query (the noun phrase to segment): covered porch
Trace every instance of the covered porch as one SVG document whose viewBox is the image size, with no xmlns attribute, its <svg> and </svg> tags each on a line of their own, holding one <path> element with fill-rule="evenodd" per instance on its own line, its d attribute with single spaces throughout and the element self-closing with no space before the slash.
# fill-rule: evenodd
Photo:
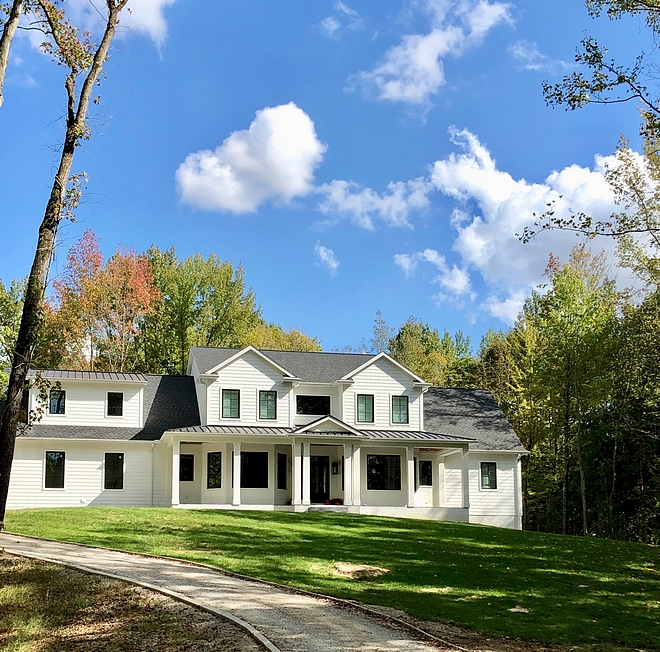
<svg viewBox="0 0 660 652">
<path fill-rule="evenodd" d="M 469 512 L 469 493 L 468 442 L 454 438 L 439 440 L 428 437 L 411 440 L 404 431 L 388 437 L 365 431 L 331 431 L 283 432 L 257 433 L 255 428 L 246 428 L 244 433 L 200 432 L 172 432 L 167 450 L 171 461 L 170 506 L 177 508 L 236 509 L 299 511 L 339 511 L 367 514 L 467 521 Z M 203 426 L 195 430 L 221 429 L 226 427 Z"/>
</svg>

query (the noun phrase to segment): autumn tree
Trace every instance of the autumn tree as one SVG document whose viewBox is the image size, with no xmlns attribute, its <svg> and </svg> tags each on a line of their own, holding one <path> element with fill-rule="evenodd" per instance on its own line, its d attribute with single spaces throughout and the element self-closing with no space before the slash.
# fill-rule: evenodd
<svg viewBox="0 0 660 652">
<path fill-rule="evenodd" d="M 78 28 L 72 25 L 57 2 L 47 0 L 37 0 L 34 10 L 35 18 L 46 34 L 43 48 L 65 71 L 64 85 L 66 96 L 65 132 L 59 160 L 42 222 L 39 228 L 34 259 L 26 284 L 22 314 L 13 357 L 7 392 L 7 403 L 0 417 L 0 529 L 3 525 L 21 401 L 42 317 L 41 306 L 46 289 L 49 269 L 54 253 L 58 229 L 62 220 L 71 216 L 79 201 L 81 176 L 72 173 L 75 150 L 82 142 L 90 138 L 90 129 L 87 123 L 87 115 L 93 95 L 109 53 L 121 12 L 129 0 L 104 0 L 104 27 L 99 44 L 94 43 L 88 34 L 81 34 Z"/>
<path fill-rule="evenodd" d="M 268 350 L 307 351 L 321 351 L 322 348 L 318 339 L 309 337 L 296 329 L 292 329 L 288 331 L 279 326 L 263 322 L 256 325 L 243 335 L 241 339 L 241 347 L 251 345 L 259 349 Z"/>
</svg>

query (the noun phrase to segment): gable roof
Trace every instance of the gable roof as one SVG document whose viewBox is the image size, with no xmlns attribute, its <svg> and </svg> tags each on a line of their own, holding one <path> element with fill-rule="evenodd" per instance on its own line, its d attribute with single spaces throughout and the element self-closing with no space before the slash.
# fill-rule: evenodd
<svg viewBox="0 0 660 652">
<path fill-rule="evenodd" d="M 489 390 L 480 389 L 447 388 L 431 387 L 424 396 L 424 427 L 431 431 L 459 437 L 476 439 L 469 444 L 471 450 L 504 450 L 524 453 L 526 451 Z"/>
<path fill-rule="evenodd" d="M 341 379 L 347 379 L 362 371 L 371 365 L 379 361 L 384 359 L 403 372 L 414 379 L 416 383 L 429 387 L 432 385 L 426 382 L 420 377 L 397 361 L 385 352 L 381 352 L 373 356 L 370 356 L 368 360 L 355 369 L 350 372 Z"/>
<path fill-rule="evenodd" d="M 303 382 L 330 384 L 345 377 L 355 370 L 371 360 L 374 356 L 366 354 L 313 352 L 258 350 L 265 356 L 270 359 L 278 366 L 285 369 Z M 200 347 L 192 347 L 191 354 L 195 358 L 200 374 L 205 374 L 238 353 L 240 349 L 230 348 Z"/>
<path fill-rule="evenodd" d="M 147 383 L 144 388 L 143 401 L 144 427 L 138 428 L 76 426 L 53 424 L 36 424 L 20 435 L 24 437 L 39 437 L 73 439 L 85 439 L 155 441 L 160 439 L 164 431 L 173 428 L 199 425 L 201 424 L 193 378 L 188 376 L 165 376 L 146 374 L 140 374 Z"/>
</svg>

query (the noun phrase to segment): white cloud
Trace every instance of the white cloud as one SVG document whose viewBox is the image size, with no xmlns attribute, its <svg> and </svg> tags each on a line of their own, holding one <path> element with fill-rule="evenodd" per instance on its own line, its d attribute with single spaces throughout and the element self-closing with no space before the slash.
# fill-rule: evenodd
<svg viewBox="0 0 660 652">
<path fill-rule="evenodd" d="M 515 42 L 509 46 L 508 51 L 522 69 L 533 71 L 540 71 L 552 74 L 560 74 L 572 69 L 573 65 L 562 60 L 553 59 L 539 51 L 537 44 L 523 39 Z"/>
<path fill-rule="evenodd" d="M 348 30 L 355 31 L 364 28 L 364 21 L 358 12 L 340 1 L 335 3 L 334 7 L 336 14 L 327 17 L 321 21 L 321 28 L 324 34 L 330 38 L 335 38 L 339 37 L 341 32 Z"/>
<path fill-rule="evenodd" d="M 118 30 L 118 35 L 129 33 L 140 32 L 149 36 L 160 49 L 167 35 L 167 22 L 163 13 L 166 8 L 175 4 L 176 0 L 129 0 L 127 7 L 121 12 Z M 93 32 L 97 30 L 102 24 L 102 17 L 99 13 L 99 8 L 93 3 L 88 0 L 68 0 L 67 5 L 67 12 L 73 23 Z"/>
<path fill-rule="evenodd" d="M 504 299 L 499 299 L 491 294 L 480 307 L 492 316 L 509 325 L 514 323 L 522 310 L 528 294 L 524 290 L 519 290 L 512 293 L 512 295 Z"/>
<path fill-rule="evenodd" d="M 444 72 L 443 59 L 448 56 L 458 57 L 467 49 L 480 45 L 488 32 L 501 23 L 512 23 L 509 4 L 484 0 L 429 1 L 424 5 L 433 17 L 432 30 L 427 34 L 409 34 L 403 36 L 400 43 L 387 51 L 382 60 L 372 71 L 359 73 L 352 79 L 366 86 L 375 88 L 378 99 L 417 105 L 428 104 L 431 96 L 437 93 L 446 82 Z"/>
<path fill-rule="evenodd" d="M 473 292 L 469 274 L 466 270 L 455 265 L 449 266 L 444 255 L 433 249 L 428 249 L 412 254 L 396 254 L 393 261 L 403 270 L 406 277 L 408 278 L 414 275 L 419 263 L 426 262 L 435 266 L 440 273 L 432 280 L 440 285 L 442 289 L 448 291 L 453 298 L 468 297 L 473 301 L 477 295 Z M 435 299 L 442 300 L 448 297 L 441 293 Z"/>
<path fill-rule="evenodd" d="M 317 241 L 314 250 L 320 265 L 327 267 L 333 276 L 337 273 L 340 263 L 335 255 L 333 250 L 322 245 Z"/>
<path fill-rule="evenodd" d="M 327 147 L 318 139 L 313 122 L 305 112 L 292 103 L 260 110 L 247 130 L 235 131 L 214 150 L 204 150 L 189 154 L 176 172 L 176 180 L 181 200 L 194 207 L 205 210 L 239 213 L 253 212 L 266 201 L 285 203 L 312 192 L 314 171 L 321 162 Z"/>
<path fill-rule="evenodd" d="M 388 192 L 380 195 L 369 187 L 357 191 L 358 186 L 353 181 L 335 180 L 316 189 L 326 197 L 318 207 L 321 212 L 332 217 L 334 215 L 350 217 L 358 226 L 371 230 L 375 229 L 374 218 L 378 218 L 390 226 L 404 226 L 411 227 L 408 217 L 411 211 L 426 208 L 429 204 L 427 194 L 431 188 L 424 179 L 420 178 L 406 182 L 391 182 L 387 188 Z"/>
</svg>

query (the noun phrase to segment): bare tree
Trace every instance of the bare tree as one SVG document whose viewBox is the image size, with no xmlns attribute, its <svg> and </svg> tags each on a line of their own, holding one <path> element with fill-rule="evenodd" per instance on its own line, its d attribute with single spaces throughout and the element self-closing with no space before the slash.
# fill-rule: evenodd
<svg viewBox="0 0 660 652">
<path fill-rule="evenodd" d="M 4 83 L 11 45 L 19 23 L 20 19 L 25 7 L 25 0 L 14 0 L 8 13 L 8 18 L 4 24 L 0 38 L 0 106 L 2 106 L 3 100 L 3 96 L 2 91 Z"/>
<path fill-rule="evenodd" d="M 80 175 L 71 175 L 75 150 L 82 140 L 90 139 L 90 131 L 86 119 L 94 88 L 99 81 L 116 29 L 120 13 L 129 0 L 105 0 L 106 12 L 103 34 L 99 44 L 92 43 L 88 34 L 80 35 L 79 30 L 70 23 L 55 1 L 38 0 L 34 8 L 35 17 L 49 37 L 43 48 L 52 55 L 56 62 L 68 71 L 64 84 L 67 98 L 66 131 L 59 163 L 38 235 L 36 250 L 26 287 L 23 310 L 11 368 L 6 405 L 0 417 L 0 530 L 3 526 L 21 400 L 41 319 L 41 306 L 47 285 L 50 266 L 54 253 L 59 223 L 74 211 L 80 197 Z"/>
</svg>

